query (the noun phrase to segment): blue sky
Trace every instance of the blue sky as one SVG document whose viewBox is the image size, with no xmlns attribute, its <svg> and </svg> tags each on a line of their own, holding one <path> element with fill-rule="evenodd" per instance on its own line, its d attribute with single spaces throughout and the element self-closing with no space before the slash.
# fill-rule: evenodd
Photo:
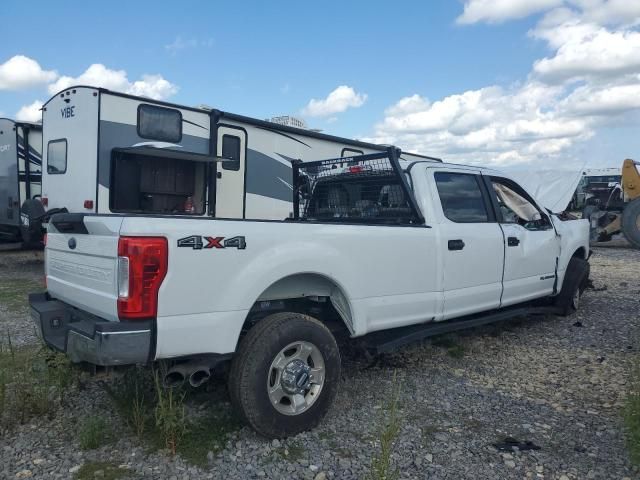
<svg viewBox="0 0 640 480">
<path fill-rule="evenodd" d="M 598 31 L 620 34 L 634 46 L 638 12 L 606 13 L 593 13 L 593 4 L 602 3 L 606 9 L 606 0 L 498 0 L 492 3 L 485 0 L 431 0 L 427 2 L 324 2 L 317 4 L 290 1 L 274 2 L 120 2 L 21 2 L 3 1 L 4 23 L 0 54 L 0 112 L 12 118 L 23 107 L 48 98 L 55 85 L 64 86 L 81 76 L 91 65 L 100 64 L 105 70 L 95 71 L 106 87 L 131 90 L 135 81 L 143 81 L 142 91 L 181 104 L 210 106 L 260 118 L 289 113 L 304 117 L 310 125 L 335 134 L 397 144 L 410 149 L 458 160 L 504 165 L 537 162 L 568 165 L 584 162 L 617 166 L 625 156 L 638 156 L 637 108 L 614 108 L 605 115 L 592 109 L 585 114 L 576 102 L 600 94 L 612 100 L 621 88 L 637 83 L 619 80 L 620 69 L 602 74 L 589 69 L 566 76 L 561 63 L 564 45 L 579 52 L 598 40 Z M 640 75 L 640 62 L 632 54 L 624 76 Z M 18 55 L 36 62 L 41 72 L 32 71 L 18 62 L 8 62 Z M 537 71 L 535 65 L 543 58 L 551 61 L 552 70 Z M 575 35 L 576 24 L 592 28 L 590 35 Z M 341 98 L 326 98 L 340 86 L 344 87 Z M 566 45 L 559 43 L 557 37 L 569 39 Z M 311 100 L 325 101 L 310 108 Z M 595 91 L 597 84 L 609 90 Z M 102 80 L 114 72 L 112 80 Z"/>
</svg>

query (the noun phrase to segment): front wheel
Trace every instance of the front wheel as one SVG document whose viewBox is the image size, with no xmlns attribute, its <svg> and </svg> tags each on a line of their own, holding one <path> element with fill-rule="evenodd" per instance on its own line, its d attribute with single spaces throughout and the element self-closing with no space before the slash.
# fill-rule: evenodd
<svg viewBox="0 0 640 480">
<path fill-rule="evenodd" d="M 558 310 L 560 315 L 567 316 L 578 310 L 581 297 L 586 287 L 590 271 L 590 266 L 587 260 L 577 257 L 572 257 L 570 260 L 566 270 L 562 287 L 559 293 L 555 298 L 554 303 Z"/>
<path fill-rule="evenodd" d="M 315 427 L 322 419 L 334 401 L 340 377 L 340 355 L 335 339 L 327 327 L 316 319 L 302 314 L 285 312 L 269 316 L 256 324 L 240 342 L 240 346 L 232 362 L 229 380 L 229 387 L 232 403 L 251 426 L 259 433 L 270 438 L 286 437 Z"/>
</svg>

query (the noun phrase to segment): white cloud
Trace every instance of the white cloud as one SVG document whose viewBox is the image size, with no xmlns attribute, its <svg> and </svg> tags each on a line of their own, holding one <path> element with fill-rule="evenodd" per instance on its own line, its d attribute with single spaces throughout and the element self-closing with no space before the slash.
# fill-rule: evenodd
<svg viewBox="0 0 640 480">
<path fill-rule="evenodd" d="M 349 108 L 356 108 L 362 106 L 365 102 L 367 98 L 367 94 L 357 93 L 351 86 L 341 85 L 334 90 L 324 99 L 311 99 L 307 105 L 302 111 L 303 115 L 307 115 L 313 117 L 320 117 L 329 116 L 346 111 Z"/>
<path fill-rule="evenodd" d="M 535 61 L 527 78 L 508 87 L 494 85 L 430 100 L 419 94 L 403 97 L 387 109 L 384 118 L 375 125 L 370 141 L 395 144 L 405 149 L 439 156 L 454 161 L 492 165 L 504 165 L 518 163 L 552 164 L 555 168 L 570 163 L 582 165 L 578 152 L 581 144 L 598 133 L 599 128 L 627 122 L 640 111 L 640 10 L 640 1 L 618 0 L 466 0 L 464 12 L 458 19 L 459 23 L 487 22 L 494 23 L 537 13 L 545 13 L 529 33 L 530 37 L 544 42 L 550 51 L 548 55 Z"/>
<path fill-rule="evenodd" d="M 393 143 L 407 150 L 442 156 L 453 161 L 499 165 L 532 161 L 542 155 L 547 157 L 556 155 L 576 142 L 588 138 L 592 135 L 590 124 L 586 119 L 570 115 L 558 107 L 559 100 L 565 93 L 563 88 L 532 81 L 506 89 L 498 86 L 493 86 L 448 96 L 432 103 L 425 98 L 415 95 L 401 99 L 387 110 L 384 120 L 376 125 L 374 135 L 368 140 L 380 143 Z"/>
<path fill-rule="evenodd" d="M 619 85 L 613 85 L 602 87 L 590 85 L 584 85 L 577 88 L 569 95 L 564 99 L 561 105 L 565 112 L 578 116 L 611 116 L 620 114 L 631 110 L 640 109 L 640 80 L 635 83 Z"/>
<path fill-rule="evenodd" d="M 470 24 L 482 22 L 491 23 L 499 23 L 515 19 L 523 18 L 533 14 L 544 12 L 551 10 L 570 10 L 578 13 L 583 21 L 594 22 L 601 25 L 616 24 L 623 24 L 630 25 L 637 24 L 640 20 L 640 2 L 633 0 L 465 0 L 464 11 L 456 20 L 458 24 Z"/>
<path fill-rule="evenodd" d="M 194 37 L 186 39 L 179 35 L 169 44 L 165 45 L 165 50 L 171 55 L 176 55 L 182 50 L 200 47 L 207 48 L 212 48 L 215 42 L 213 38 L 202 39 L 198 39 Z"/>
<path fill-rule="evenodd" d="M 178 87 L 165 79 L 160 75 L 143 75 L 141 80 L 139 80 L 132 83 L 126 92 L 139 96 L 144 96 L 156 99 L 165 99 L 170 97 L 177 93 Z"/>
<path fill-rule="evenodd" d="M 55 71 L 51 71 L 43 70 L 39 64 L 34 60 L 28 57 L 21 55 L 16 55 L 0 65 L 0 90 L 20 90 L 42 85 L 55 80 L 58 76 Z"/>
<path fill-rule="evenodd" d="M 540 59 L 534 63 L 533 70 L 541 78 L 547 81 L 554 82 L 583 78 L 587 76 L 598 77 L 615 77 L 640 70 L 640 33 L 632 30 L 610 31 L 603 27 L 573 21 L 550 28 L 544 28 L 534 33 L 537 37 L 548 39 L 549 44 L 558 48 L 553 56 Z"/>
<path fill-rule="evenodd" d="M 570 0 L 569 3 L 576 7 L 581 12 L 585 21 L 589 21 L 604 25 L 615 24 L 619 24 L 630 25 L 637 24 L 640 19 L 640 2 L 633 0 Z"/>
<path fill-rule="evenodd" d="M 55 82 L 48 86 L 48 91 L 52 95 L 60 91 L 73 85 L 87 85 L 105 88 L 141 96 L 145 96 L 154 99 L 165 99 L 177 93 L 178 87 L 165 79 L 160 75 L 143 75 L 141 79 L 133 82 L 129 81 L 126 71 L 122 70 L 112 70 L 101 64 L 92 64 L 87 70 L 78 77 L 62 76 Z"/>
<path fill-rule="evenodd" d="M 32 103 L 33 104 L 22 106 L 16 114 L 16 119 L 18 120 L 34 122 L 40 122 L 42 119 L 42 114 L 41 109 L 43 105 L 42 101 L 37 100 Z"/>
<path fill-rule="evenodd" d="M 460 24 L 471 24 L 480 22 L 497 23 L 508 20 L 521 18 L 559 6 L 563 3 L 563 0 L 466 0 L 463 13 L 455 20 Z"/>
</svg>

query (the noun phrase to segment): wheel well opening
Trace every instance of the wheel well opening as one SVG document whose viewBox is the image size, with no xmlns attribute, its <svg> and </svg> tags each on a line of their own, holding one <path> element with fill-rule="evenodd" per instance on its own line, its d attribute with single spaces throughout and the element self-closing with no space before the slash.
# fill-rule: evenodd
<svg viewBox="0 0 640 480">
<path fill-rule="evenodd" d="M 585 251 L 584 247 L 580 247 L 573 253 L 572 258 L 575 257 L 581 258 L 582 259 L 586 259 L 586 249 Z"/>
<path fill-rule="evenodd" d="M 249 311 L 242 328 L 241 337 L 259 321 L 269 315 L 284 311 L 290 311 L 309 315 L 325 323 L 335 335 L 345 335 L 350 336 L 353 331 L 353 326 L 351 308 L 347 298 L 342 289 L 332 280 L 324 275 L 312 273 L 302 273 L 285 277 L 273 283 L 262 292 Z"/>
</svg>

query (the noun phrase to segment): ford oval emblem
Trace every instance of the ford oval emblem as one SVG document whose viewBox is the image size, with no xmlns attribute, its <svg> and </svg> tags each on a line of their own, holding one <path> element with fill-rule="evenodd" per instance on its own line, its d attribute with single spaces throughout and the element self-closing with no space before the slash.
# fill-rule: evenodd
<svg viewBox="0 0 640 480">
<path fill-rule="evenodd" d="M 72 238 L 69 239 L 68 244 L 69 248 L 71 249 L 75 249 L 77 245 L 76 239 L 72 237 Z"/>
</svg>

